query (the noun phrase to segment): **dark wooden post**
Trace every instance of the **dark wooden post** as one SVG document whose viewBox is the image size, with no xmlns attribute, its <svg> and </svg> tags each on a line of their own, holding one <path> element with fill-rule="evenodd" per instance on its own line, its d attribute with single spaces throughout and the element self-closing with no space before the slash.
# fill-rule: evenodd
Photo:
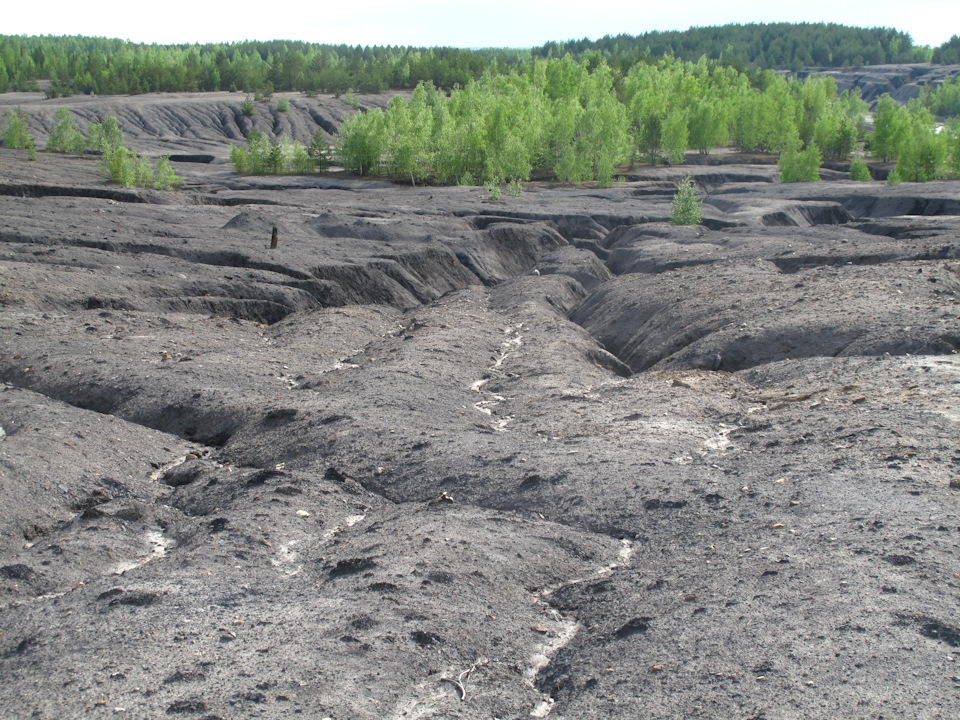
<svg viewBox="0 0 960 720">
<path fill-rule="evenodd" d="M 278 245 L 278 228 L 273 226 L 272 231 L 270 249 L 277 249 Z"/>
</svg>

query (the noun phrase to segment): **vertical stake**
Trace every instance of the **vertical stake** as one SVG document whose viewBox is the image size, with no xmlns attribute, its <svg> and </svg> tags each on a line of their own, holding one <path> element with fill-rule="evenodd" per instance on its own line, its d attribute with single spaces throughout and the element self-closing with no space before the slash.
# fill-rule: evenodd
<svg viewBox="0 0 960 720">
<path fill-rule="evenodd" d="M 274 226 L 272 229 L 272 233 L 271 240 L 270 249 L 277 249 L 278 245 L 278 228 Z"/>
</svg>

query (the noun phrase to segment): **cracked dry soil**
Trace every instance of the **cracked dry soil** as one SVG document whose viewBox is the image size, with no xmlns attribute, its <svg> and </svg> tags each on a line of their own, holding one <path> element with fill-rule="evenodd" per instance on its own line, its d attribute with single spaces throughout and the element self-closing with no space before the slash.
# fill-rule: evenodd
<svg viewBox="0 0 960 720">
<path fill-rule="evenodd" d="M 225 147 L 213 164 L 177 166 L 189 183 L 181 192 L 117 191 L 97 178 L 94 160 L 43 156 L 35 163 L 0 149 L 0 493 L 0 705 L 8 718 L 500 718 L 955 718 L 960 710 L 959 480 L 960 346 L 957 182 L 902 187 L 849 183 L 836 173 L 809 187 L 774 184 L 775 167 L 760 165 L 642 169 L 611 190 L 531 185 L 524 197 L 492 202 L 477 188 L 407 188 L 344 179 L 238 178 L 228 172 Z M 687 171 L 699 181 L 707 212 L 703 228 L 668 225 L 672 181 Z M 272 227 L 279 228 L 279 249 L 268 249 Z"/>
</svg>

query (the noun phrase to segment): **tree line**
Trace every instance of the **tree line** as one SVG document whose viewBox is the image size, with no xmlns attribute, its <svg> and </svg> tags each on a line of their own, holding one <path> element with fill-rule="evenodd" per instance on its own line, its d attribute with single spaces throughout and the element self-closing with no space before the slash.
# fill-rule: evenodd
<svg viewBox="0 0 960 720">
<path fill-rule="evenodd" d="M 604 37 L 595 41 L 587 39 L 562 43 L 550 42 L 532 51 L 535 57 L 562 57 L 566 52 L 578 57 L 588 52 L 600 51 L 607 59 L 667 55 L 694 62 L 704 55 L 711 59 L 722 60 L 740 67 L 750 64 L 763 68 L 799 69 L 803 67 L 852 67 L 890 63 L 930 62 L 934 51 L 925 46 L 915 46 L 909 34 L 890 28 L 858 28 L 829 23 L 783 23 L 759 24 L 753 23 L 706 27 L 693 27 L 685 31 L 654 31 L 635 36 L 623 34 Z"/>
<path fill-rule="evenodd" d="M 413 88 L 424 80 L 446 89 L 479 77 L 490 68 L 507 73 L 529 59 L 530 51 L 505 49 L 487 50 L 466 50 L 454 48 L 366 47 L 285 41 L 222 43 L 198 45 L 148 45 L 107 38 L 0 35 L 0 92 L 8 90 L 37 91 L 39 79 L 50 80 L 50 95 L 65 95 L 73 93 L 122 94 L 189 91 L 297 91 L 339 93 L 350 91 L 376 93 L 389 89 Z"/>
<path fill-rule="evenodd" d="M 856 66 L 890 62 L 960 62 L 960 38 L 955 37 L 936 50 L 915 46 L 908 34 L 888 28 L 854 28 L 833 24 L 781 23 L 696 27 L 685 31 L 609 36 L 593 41 L 552 42 L 534 49 L 481 49 L 349 46 L 286 41 L 161 45 L 135 43 L 118 39 L 77 36 L 32 36 L 0 35 L 0 92 L 38 90 L 40 80 L 47 80 L 50 96 L 77 93 L 114 94 L 190 91 L 297 91 L 335 93 L 354 92 L 374 93 L 389 89 L 411 89 L 425 82 L 446 90 L 480 79 L 485 73 L 504 74 L 528 70 L 535 60 L 570 56 L 591 64 L 605 62 L 616 76 L 626 76 L 635 64 L 656 64 L 663 55 L 695 63 L 702 55 L 756 76 L 761 69 L 815 66 Z"/>
</svg>

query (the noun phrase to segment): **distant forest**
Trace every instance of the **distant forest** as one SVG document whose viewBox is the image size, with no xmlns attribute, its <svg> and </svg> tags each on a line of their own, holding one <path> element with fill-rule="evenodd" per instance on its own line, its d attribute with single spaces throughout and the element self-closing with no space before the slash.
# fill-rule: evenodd
<svg viewBox="0 0 960 720">
<path fill-rule="evenodd" d="M 589 51 L 600 51 L 608 58 L 626 58 L 671 55 L 675 58 L 695 62 L 702 56 L 743 66 L 754 65 L 762 69 L 798 69 L 808 67 L 853 67 L 891 63 L 938 62 L 933 56 L 936 51 L 924 46 L 915 46 L 909 34 L 889 28 L 856 28 L 830 23 L 775 23 L 695 27 L 685 31 L 651 32 L 636 36 L 626 35 L 608 36 L 596 41 L 585 40 L 562 43 L 550 42 L 532 52 L 538 57 L 562 57 L 566 52 L 576 56 Z"/>
<path fill-rule="evenodd" d="M 350 46 L 281 41 L 193 45 L 146 45 L 115 39 L 74 36 L 0 36 L 0 92 L 38 90 L 40 80 L 49 81 L 47 93 L 52 96 L 79 93 L 112 94 L 222 90 L 235 91 L 380 92 L 389 89 L 413 89 L 423 81 L 445 90 L 480 79 L 484 74 L 501 75 L 528 70 L 536 59 L 571 56 L 590 65 L 605 62 L 617 76 L 625 77 L 636 64 L 655 64 L 663 55 L 694 62 L 703 56 L 757 77 L 761 69 L 818 66 L 842 67 L 899 62 L 960 62 L 960 39 L 956 36 L 939 48 L 913 45 L 910 35 L 890 28 L 854 28 L 832 24 L 784 23 L 700 27 L 681 32 L 659 32 L 554 43 L 531 49 L 478 49 Z"/>
</svg>

